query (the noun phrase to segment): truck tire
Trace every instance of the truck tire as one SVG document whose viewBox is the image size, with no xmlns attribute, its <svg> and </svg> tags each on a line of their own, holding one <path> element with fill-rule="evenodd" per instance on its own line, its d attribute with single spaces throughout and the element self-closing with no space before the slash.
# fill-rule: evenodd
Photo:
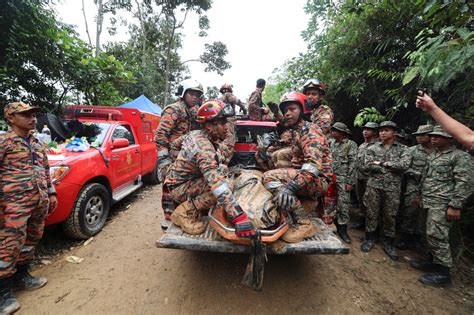
<svg viewBox="0 0 474 315">
<path fill-rule="evenodd" d="M 153 172 L 145 175 L 144 178 L 143 177 L 145 183 L 155 185 L 160 184 L 159 176 L 158 174 L 159 170 L 158 166 L 158 162 L 156 162 L 155 167 Z"/>
<path fill-rule="evenodd" d="M 91 183 L 84 186 L 80 192 L 76 201 L 73 209 L 67 220 L 62 224 L 65 234 L 72 238 L 81 239 L 86 239 L 98 233 L 104 226 L 108 216 L 110 207 L 110 198 L 108 190 L 101 184 L 97 183 Z"/>
</svg>

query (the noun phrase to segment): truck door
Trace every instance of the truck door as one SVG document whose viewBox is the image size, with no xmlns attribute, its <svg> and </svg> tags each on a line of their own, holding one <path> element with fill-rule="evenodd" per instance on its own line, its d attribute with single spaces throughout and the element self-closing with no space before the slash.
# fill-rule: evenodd
<svg viewBox="0 0 474 315">
<path fill-rule="evenodd" d="M 128 140 L 130 144 L 126 147 L 118 148 L 112 148 L 111 150 L 110 169 L 114 179 L 113 189 L 134 181 L 138 178 L 141 173 L 141 151 L 140 146 L 138 143 L 130 125 L 124 124 L 120 125 L 117 125 L 112 135 L 112 144 L 115 139 L 124 138 Z"/>
</svg>

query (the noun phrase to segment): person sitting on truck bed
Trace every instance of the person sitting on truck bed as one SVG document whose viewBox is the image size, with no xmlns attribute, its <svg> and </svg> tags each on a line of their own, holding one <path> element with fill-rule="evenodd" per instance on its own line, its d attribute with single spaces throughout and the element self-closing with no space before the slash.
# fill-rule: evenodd
<svg viewBox="0 0 474 315">
<path fill-rule="evenodd" d="M 182 147 L 166 178 L 165 183 L 174 201 L 181 204 L 174 211 L 171 217 L 172 222 L 181 227 L 187 234 L 200 234 L 204 232 L 204 225 L 199 214 L 217 204 L 223 207 L 230 220 L 235 224 L 235 232 L 237 236 L 248 237 L 255 234 L 255 228 L 235 199 L 231 191 L 232 184 L 227 178 L 227 167 L 221 163 L 216 149 L 219 141 L 225 139 L 227 132 L 227 118 L 236 114 L 233 108 L 218 100 L 209 100 L 200 107 L 197 114 L 197 121 L 201 123 L 202 129 L 193 131 L 183 138 Z"/>
<path fill-rule="evenodd" d="M 181 82 L 177 90 L 176 96 L 180 96 L 178 101 L 165 107 L 161 115 L 160 123 L 155 132 L 155 140 L 158 153 L 158 165 L 162 181 L 166 175 L 170 165 L 176 157 L 179 151 L 171 150 L 171 143 L 192 130 L 197 126 L 193 126 L 199 106 L 199 101 L 204 91 L 202 86 L 199 82 L 189 79 Z"/>
<path fill-rule="evenodd" d="M 286 123 L 292 130 L 292 136 L 293 168 L 286 168 L 271 170 L 264 173 L 263 181 L 267 189 L 273 193 L 275 201 L 278 207 L 291 213 L 294 224 L 281 238 L 287 242 L 298 242 L 315 234 L 316 230 L 306 214 L 298 197 L 307 197 L 315 199 L 324 194 L 332 175 L 332 157 L 328 145 L 327 140 L 322 131 L 318 126 L 305 120 L 304 111 L 306 96 L 298 92 L 291 92 L 285 96 L 280 104 L 280 110 L 284 115 Z"/>
</svg>

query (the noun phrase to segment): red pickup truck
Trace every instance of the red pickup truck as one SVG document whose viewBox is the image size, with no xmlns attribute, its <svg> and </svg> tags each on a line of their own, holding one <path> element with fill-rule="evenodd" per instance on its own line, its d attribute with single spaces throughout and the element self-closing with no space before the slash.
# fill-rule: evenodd
<svg viewBox="0 0 474 315">
<path fill-rule="evenodd" d="M 83 152 L 71 152 L 63 148 L 59 154 L 48 154 L 52 180 L 58 194 L 58 207 L 47 219 L 46 225 L 61 223 L 67 235 L 76 238 L 87 238 L 99 232 L 104 225 L 108 216 L 110 205 L 122 199 L 142 186 L 143 180 L 158 184 L 157 167 L 157 155 L 154 139 L 154 131 L 159 124 L 160 116 L 140 111 L 136 109 L 103 107 L 99 106 L 74 105 L 66 107 L 64 111 L 64 125 L 77 137 L 86 137 L 91 146 Z"/>
</svg>

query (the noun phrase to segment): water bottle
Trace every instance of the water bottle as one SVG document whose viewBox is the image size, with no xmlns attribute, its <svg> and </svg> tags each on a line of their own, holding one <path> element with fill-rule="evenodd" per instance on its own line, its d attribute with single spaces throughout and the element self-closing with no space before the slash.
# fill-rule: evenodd
<svg viewBox="0 0 474 315">
<path fill-rule="evenodd" d="M 50 143 L 52 139 L 51 138 L 51 131 L 45 124 L 41 132 L 43 140 L 45 144 L 49 144 Z"/>
</svg>

